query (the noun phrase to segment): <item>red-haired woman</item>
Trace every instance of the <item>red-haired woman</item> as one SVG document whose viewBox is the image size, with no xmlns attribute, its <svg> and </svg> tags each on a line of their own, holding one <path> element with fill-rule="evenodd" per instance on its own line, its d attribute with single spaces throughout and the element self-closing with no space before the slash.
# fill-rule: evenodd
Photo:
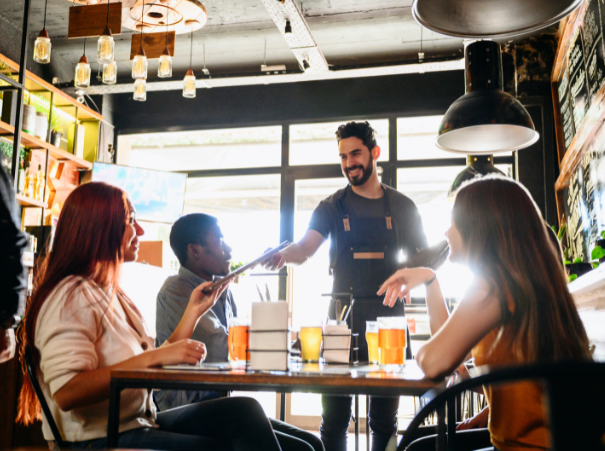
<svg viewBox="0 0 605 451">
<path fill-rule="evenodd" d="M 378 293 L 385 294 L 385 305 L 392 305 L 416 286 L 426 284 L 426 297 L 432 338 L 417 352 L 418 364 L 428 377 L 438 377 L 451 373 L 472 354 L 477 365 L 510 365 L 535 362 L 590 359 L 589 345 L 586 333 L 568 289 L 559 249 L 553 246 L 539 211 L 526 189 L 513 180 L 497 177 L 486 177 L 469 183 L 458 191 L 452 213 L 452 224 L 446 235 L 450 245 L 450 261 L 467 265 L 474 272 L 474 279 L 456 310 L 450 315 L 434 272 L 427 268 L 404 269 L 397 272 L 384 283 Z M 488 427 L 492 443 L 498 451 L 549 450 L 546 422 L 542 409 L 541 390 L 536 383 L 523 382 L 501 387 L 484 387 L 489 406 L 489 420 Z M 417 449 L 414 442 L 409 449 Z"/>
<path fill-rule="evenodd" d="M 118 277 L 122 263 L 136 260 L 142 229 L 136 221 L 135 210 L 121 189 L 102 183 L 89 183 L 76 188 L 67 199 L 57 225 L 52 251 L 48 255 L 44 272 L 25 314 L 22 347 L 29 347 L 44 395 L 63 438 L 75 448 L 106 448 L 107 414 L 111 370 L 118 368 L 144 368 L 172 364 L 195 364 L 205 357 L 205 344 L 189 339 L 200 317 L 213 306 L 220 291 L 206 295 L 201 291 L 209 284 L 203 284 L 194 290 L 183 318 L 175 331 L 163 346 L 156 349 L 137 308 L 119 289 Z M 151 395 L 145 389 L 130 389 L 122 393 L 118 447 L 123 448 L 140 448 L 170 450 L 236 450 L 281 451 L 280 443 L 261 407 L 254 399 L 236 397 L 207 401 L 157 413 Z M 40 416 L 40 408 L 30 384 L 26 380 L 20 397 L 19 420 L 27 423 Z M 279 434 L 283 449 L 313 451 L 312 434 L 298 435 L 307 440 Z M 51 430 L 43 419 L 43 431 L 46 440 L 52 440 Z"/>
</svg>

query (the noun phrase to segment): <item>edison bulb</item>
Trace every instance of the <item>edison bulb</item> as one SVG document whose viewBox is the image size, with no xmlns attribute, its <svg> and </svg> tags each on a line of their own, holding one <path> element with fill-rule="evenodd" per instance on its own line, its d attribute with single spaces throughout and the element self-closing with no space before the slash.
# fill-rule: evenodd
<svg viewBox="0 0 605 451">
<path fill-rule="evenodd" d="M 188 98 L 196 98 L 196 88 L 195 84 L 196 80 L 195 76 L 192 70 L 190 69 L 184 78 L 183 87 L 183 97 Z"/>
<path fill-rule="evenodd" d="M 168 78 L 172 76 L 172 62 L 171 58 L 169 54 L 162 54 L 159 59 L 158 72 L 158 77 L 163 78 Z"/>
<path fill-rule="evenodd" d="M 51 48 L 51 42 L 45 29 L 43 29 L 39 36 L 36 38 L 34 46 L 34 53 L 33 60 L 41 64 L 46 64 L 50 62 Z"/>
<path fill-rule="evenodd" d="M 97 48 L 97 62 L 100 64 L 107 64 L 111 63 L 114 59 L 114 49 L 115 43 L 113 38 L 108 28 L 106 28 L 105 32 L 99 38 Z"/>
<path fill-rule="evenodd" d="M 132 64 L 132 78 L 137 79 L 147 79 L 147 74 L 148 62 L 146 57 L 143 53 L 142 55 L 138 54 L 140 55 L 135 55 Z"/>
<path fill-rule="evenodd" d="M 137 101 L 145 101 L 146 99 L 146 80 L 141 78 L 135 80 L 134 87 L 133 99 Z"/>
<path fill-rule="evenodd" d="M 102 81 L 105 84 L 115 84 L 117 80 L 117 64 L 114 59 L 111 63 L 104 64 L 103 68 Z"/>
<path fill-rule="evenodd" d="M 79 62 L 76 66 L 75 71 L 74 86 L 77 88 L 88 88 L 90 85 L 90 80 L 91 70 L 86 57 L 83 55 Z"/>
</svg>

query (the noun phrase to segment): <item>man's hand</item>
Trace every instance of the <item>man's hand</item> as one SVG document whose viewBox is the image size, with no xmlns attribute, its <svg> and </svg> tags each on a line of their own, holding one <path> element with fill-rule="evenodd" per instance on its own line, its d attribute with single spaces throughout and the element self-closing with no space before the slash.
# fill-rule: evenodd
<svg viewBox="0 0 605 451">
<path fill-rule="evenodd" d="M 261 263 L 264 268 L 270 271 L 274 271 L 279 270 L 286 264 L 286 260 L 284 256 L 283 256 L 281 252 L 277 252 L 268 259 Z"/>
<path fill-rule="evenodd" d="M 0 363 L 6 362 L 11 359 L 15 356 L 16 344 L 14 331 L 11 327 L 11 329 L 0 329 Z"/>
<path fill-rule="evenodd" d="M 489 406 L 473 417 L 468 419 L 457 425 L 456 430 L 459 431 L 464 430 L 485 428 L 488 426 L 489 412 Z"/>
</svg>

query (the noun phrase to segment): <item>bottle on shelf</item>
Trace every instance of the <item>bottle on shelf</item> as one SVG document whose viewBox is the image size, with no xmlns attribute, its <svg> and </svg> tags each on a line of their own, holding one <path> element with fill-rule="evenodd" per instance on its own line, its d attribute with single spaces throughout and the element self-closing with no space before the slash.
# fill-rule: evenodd
<svg viewBox="0 0 605 451">
<path fill-rule="evenodd" d="M 18 178 L 19 176 L 18 193 L 20 194 L 24 194 L 25 188 L 26 170 L 24 170 L 24 164 L 22 158 L 20 161 L 20 166 L 19 173 Z"/>
<path fill-rule="evenodd" d="M 25 171 L 24 186 L 24 195 L 29 198 L 32 199 L 34 198 L 34 177 L 31 173 L 30 169 L 30 165 L 29 164 Z"/>
<path fill-rule="evenodd" d="M 34 196 L 35 200 L 40 201 L 44 201 L 44 187 L 45 177 L 42 171 L 41 164 L 39 164 L 37 173 L 35 177 L 34 190 Z"/>
</svg>

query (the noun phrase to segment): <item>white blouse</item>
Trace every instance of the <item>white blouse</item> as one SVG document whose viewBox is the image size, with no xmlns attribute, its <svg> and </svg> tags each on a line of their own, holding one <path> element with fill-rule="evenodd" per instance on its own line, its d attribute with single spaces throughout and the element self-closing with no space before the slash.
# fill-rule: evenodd
<svg viewBox="0 0 605 451">
<path fill-rule="evenodd" d="M 39 381 L 53 417 L 64 440 L 75 442 L 105 437 L 107 433 L 108 400 L 89 406 L 63 412 L 54 401 L 54 395 L 75 376 L 81 372 L 111 366 L 154 348 L 154 340 L 148 335 L 144 320 L 118 295 L 111 303 L 108 296 L 95 283 L 76 276 L 70 276 L 58 284 L 45 301 L 38 316 L 35 333 L 35 344 L 41 355 Z M 122 391 L 120 407 L 120 432 L 142 427 L 155 427 L 156 410 L 151 396 L 146 389 L 130 389 Z M 52 431 L 43 418 L 43 433 L 46 440 L 53 440 Z M 131 321 L 136 331 L 127 323 L 126 314 Z"/>
</svg>

